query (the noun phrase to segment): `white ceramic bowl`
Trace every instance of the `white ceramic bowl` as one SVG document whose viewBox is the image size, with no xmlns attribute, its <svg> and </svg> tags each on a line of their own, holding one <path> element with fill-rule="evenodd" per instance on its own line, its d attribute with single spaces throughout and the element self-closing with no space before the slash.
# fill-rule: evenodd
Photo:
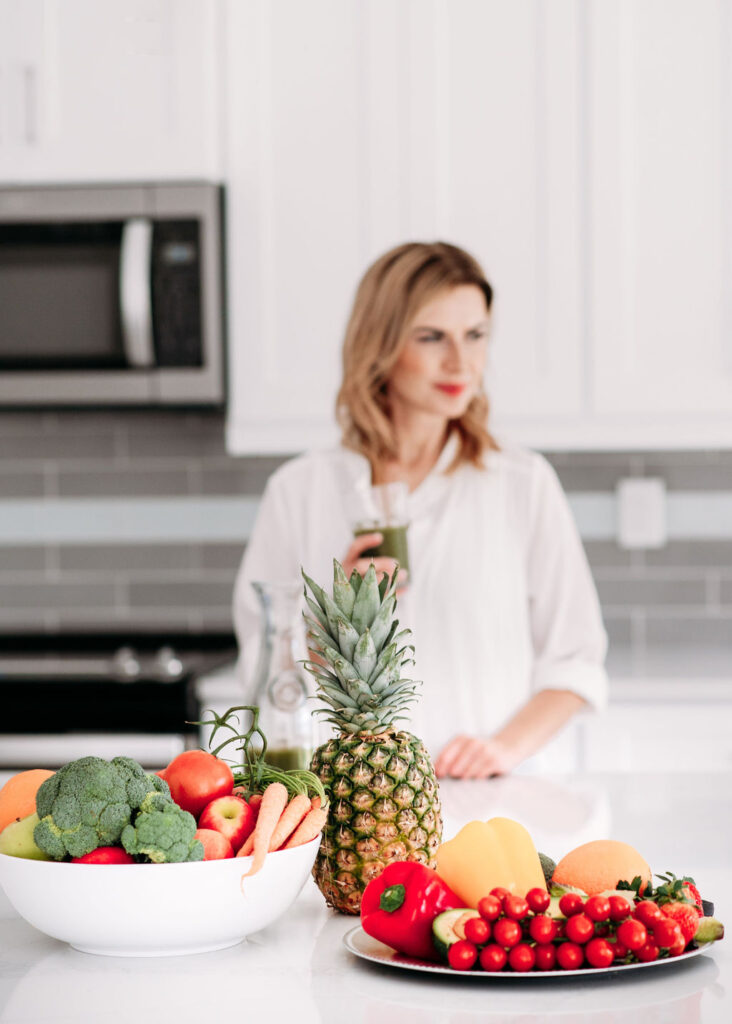
<svg viewBox="0 0 732 1024">
<path fill-rule="evenodd" d="M 118 956 L 157 956 L 206 952 L 235 945 L 246 936 L 269 925 L 291 906 L 310 874 L 320 841 L 319 837 L 304 845 L 268 854 L 259 873 L 245 879 L 252 857 L 192 863 L 117 865 L 100 865 L 31 860 L 0 854 L 0 883 L 14 909 L 35 928 L 84 952 Z"/>
</svg>

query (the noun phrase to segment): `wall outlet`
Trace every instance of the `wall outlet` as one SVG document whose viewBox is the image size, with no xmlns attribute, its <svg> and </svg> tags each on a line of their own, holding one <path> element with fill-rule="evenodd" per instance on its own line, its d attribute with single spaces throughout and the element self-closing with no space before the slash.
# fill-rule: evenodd
<svg viewBox="0 0 732 1024">
<path fill-rule="evenodd" d="M 652 548 L 662 548 L 667 542 L 666 487 L 663 478 L 623 478 L 618 482 L 616 490 L 617 508 L 617 541 L 620 547 L 627 549 Z"/>
</svg>

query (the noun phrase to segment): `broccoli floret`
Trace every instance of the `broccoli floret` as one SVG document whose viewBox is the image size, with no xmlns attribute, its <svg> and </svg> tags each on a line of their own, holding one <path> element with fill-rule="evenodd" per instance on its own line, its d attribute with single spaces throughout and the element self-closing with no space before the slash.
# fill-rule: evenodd
<svg viewBox="0 0 732 1024">
<path fill-rule="evenodd" d="M 101 758 L 90 756 L 70 762 L 50 777 L 40 786 L 36 796 L 36 809 L 40 820 L 34 831 L 34 840 L 41 850 L 58 861 L 68 855 L 73 857 L 82 856 L 102 845 L 114 845 L 118 842 L 122 829 L 130 821 L 131 811 L 124 777 L 116 767 Z"/>
<path fill-rule="evenodd" d="M 149 774 L 135 761 L 127 757 L 115 757 L 110 763 L 98 757 L 89 756 L 70 762 L 43 783 L 37 792 L 36 807 L 40 820 L 34 831 L 34 840 L 41 850 L 56 860 L 85 855 L 100 846 L 117 844 L 123 829 L 140 809 L 148 810 L 159 809 L 172 801 L 167 783 L 155 775 Z"/>
<path fill-rule="evenodd" d="M 203 847 L 199 840 L 194 838 L 197 827 L 195 817 L 172 802 L 167 802 L 163 807 L 150 810 L 141 810 L 137 815 L 133 824 L 127 824 L 121 832 L 121 841 L 124 848 L 132 856 L 143 856 L 156 863 L 199 861 L 203 859 Z"/>
<path fill-rule="evenodd" d="M 148 798 L 154 795 L 157 799 L 153 802 L 152 806 L 162 806 L 163 803 L 172 801 L 168 784 L 157 775 L 145 772 L 143 768 L 135 761 L 128 757 L 119 756 L 112 759 L 112 763 L 117 769 L 125 783 L 129 805 L 133 811 L 140 809 L 151 809 Z"/>
</svg>

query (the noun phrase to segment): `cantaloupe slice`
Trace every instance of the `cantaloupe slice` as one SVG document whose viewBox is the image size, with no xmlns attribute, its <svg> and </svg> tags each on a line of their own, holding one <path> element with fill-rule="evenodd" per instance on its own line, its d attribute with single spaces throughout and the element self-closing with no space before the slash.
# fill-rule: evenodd
<svg viewBox="0 0 732 1024">
<path fill-rule="evenodd" d="M 616 889 L 619 881 L 631 882 L 638 875 L 642 880 L 641 891 L 652 882 L 652 872 L 646 861 L 630 844 L 616 840 L 602 839 L 588 842 L 572 850 L 559 861 L 552 876 L 552 883 L 578 887 L 589 895 L 600 893 L 604 891 Z"/>
</svg>

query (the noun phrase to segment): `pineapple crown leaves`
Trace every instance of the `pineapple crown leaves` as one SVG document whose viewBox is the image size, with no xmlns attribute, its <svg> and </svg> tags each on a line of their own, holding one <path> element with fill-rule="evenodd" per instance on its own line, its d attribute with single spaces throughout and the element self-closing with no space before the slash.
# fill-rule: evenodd
<svg viewBox="0 0 732 1024">
<path fill-rule="evenodd" d="M 303 663 L 318 683 L 318 695 L 328 707 L 319 710 L 328 720 L 345 732 L 386 731 L 415 698 L 417 683 L 400 677 L 404 666 L 413 663 L 409 629 L 398 631 L 398 622 L 395 618 L 398 567 L 390 577 L 386 574 L 379 580 L 373 563 L 362 578 L 355 569 L 349 580 L 338 561 L 334 560 L 333 596 L 329 595 L 303 571 L 307 609 L 304 613 L 309 648 L 314 659 Z"/>
</svg>

